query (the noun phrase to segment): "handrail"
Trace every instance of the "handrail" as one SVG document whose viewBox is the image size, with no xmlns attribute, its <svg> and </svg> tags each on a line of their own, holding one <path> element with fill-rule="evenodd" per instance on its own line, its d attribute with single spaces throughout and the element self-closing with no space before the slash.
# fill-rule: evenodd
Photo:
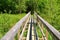
<svg viewBox="0 0 60 40">
<path fill-rule="evenodd" d="M 35 12 L 35 14 L 40 21 L 46 26 L 47 30 L 51 32 L 56 38 L 58 40 L 60 40 L 60 32 L 58 31 L 51 25 L 41 17 Z"/>
<path fill-rule="evenodd" d="M 12 28 L 6 33 L 4 37 L 3 36 L 1 40 L 13 40 L 15 36 L 18 32 L 18 31 L 22 25 L 23 23 L 23 21 L 24 23 L 29 16 L 30 15 L 30 11 L 28 14 L 19 21 L 12 27 L 14 28 Z"/>
</svg>

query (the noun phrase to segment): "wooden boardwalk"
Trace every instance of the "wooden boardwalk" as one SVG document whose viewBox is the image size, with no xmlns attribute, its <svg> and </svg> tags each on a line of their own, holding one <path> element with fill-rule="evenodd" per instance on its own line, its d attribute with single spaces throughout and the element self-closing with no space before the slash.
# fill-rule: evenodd
<svg viewBox="0 0 60 40">
<path fill-rule="evenodd" d="M 49 34 L 48 36 L 49 32 L 52 38 L 52 40 L 60 40 L 60 32 L 59 32 L 51 25 L 41 17 L 35 12 L 34 11 L 34 15 L 33 17 L 30 13 L 32 12 L 29 12 L 28 14 L 19 21 L 13 26 L 14 27 L 10 29 L 1 39 L 2 40 L 15 40 L 15 36 L 17 35 L 18 39 L 16 40 L 49 40 L 48 38 Z M 37 28 L 36 30 L 37 25 L 39 27 L 41 34 L 42 32 L 42 37 L 39 37 L 39 36 L 37 32 Z M 28 35 L 25 37 L 24 38 L 24 34 L 25 30 L 28 30 L 26 34 Z M 44 34 L 44 27 L 46 29 Z"/>
</svg>

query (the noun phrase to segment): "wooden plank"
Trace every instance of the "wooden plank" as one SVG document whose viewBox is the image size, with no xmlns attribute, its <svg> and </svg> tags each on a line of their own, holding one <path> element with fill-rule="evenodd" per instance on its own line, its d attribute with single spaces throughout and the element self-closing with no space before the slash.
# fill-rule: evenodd
<svg viewBox="0 0 60 40">
<path fill-rule="evenodd" d="M 30 22 L 28 30 L 27 39 L 25 40 L 32 40 L 32 18 L 30 18 Z"/>
<path fill-rule="evenodd" d="M 42 31 L 44 31 L 44 27 L 42 23 L 41 22 L 42 27 L 41 25 Z M 44 37 L 42 35 L 42 40 L 44 40 Z M 44 33 L 44 35 L 45 35 L 45 34 Z"/>
<path fill-rule="evenodd" d="M 18 34 L 17 35 L 19 40 L 20 30 L 18 30 Z"/>
<path fill-rule="evenodd" d="M 32 15 L 32 39 L 33 40 L 35 40 L 35 35 L 34 30 L 34 26 L 33 23 L 34 25 L 34 20 L 33 19 L 34 19 Z"/>
<path fill-rule="evenodd" d="M 22 40 L 26 40 L 26 37 L 23 37 Z"/>
<path fill-rule="evenodd" d="M 30 23 L 29 26 L 27 36 L 26 40 L 29 40 L 30 28 Z M 31 22 L 31 17 L 30 20 L 29 22 Z"/>
<path fill-rule="evenodd" d="M 13 27 L 13 28 L 10 29 L 1 40 L 12 40 L 18 32 L 18 31 L 23 23 L 25 21 L 27 21 L 25 20 L 29 17 L 30 13 L 30 11 L 28 14 L 16 23 Z"/>
<path fill-rule="evenodd" d="M 35 37 L 34 30 L 34 26 L 32 26 L 32 40 L 35 40 L 35 38 L 34 35 Z"/>
<path fill-rule="evenodd" d="M 46 29 L 46 36 L 47 40 L 48 40 L 48 31 Z"/>
</svg>

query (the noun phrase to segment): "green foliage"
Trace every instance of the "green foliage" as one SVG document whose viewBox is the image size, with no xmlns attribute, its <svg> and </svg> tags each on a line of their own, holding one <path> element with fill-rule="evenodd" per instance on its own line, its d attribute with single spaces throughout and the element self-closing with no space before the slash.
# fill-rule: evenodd
<svg viewBox="0 0 60 40">
<path fill-rule="evenodd" d="M 6 14 L 0 14 L 0 38 L 4 35 L 5 35 L 6 32 L 12 28 L 12 25 L 13 27 L 16 23 L 17 22 L 26 14 L 22 13 L 24 14 L 8 14 L 4 13 Z"/>
<path fill-rule="evenodd" d="M 36 31 L 38 35 L 38 37 L 42 38 L 42 34 L 40 29 L 37 25 L 36 27 Z"/>
<path fill-rule="evenodd" d="M 25 12 L 26 11 L 26 7 L 25 2 L 27 1 L 23 0 L 0 0 L 0 12 L 7 13 L 19 13 L 21 10 L 21 12 Z"/>
<path fill-rule="evenodd" d="M 60 7 L 59 9 L 60 5 L 59 7 L 60 3 L 59 5 L 60 1 L 58 0 L 40 0 L 40 3 L 38 5 L 38 12 L 40 15 L 41 16 L 46 20 L 58 30 L 60 31 L 60 26 L 59 28 L 60 24 L 60 19 L 59 21 L 60 15 L 60 11 L 59 13 Z"/>
<path fill-rule="evenodd" d="M 14 0 L 0 0 L 0 12 L 6 13 L 5 12 L 9 13 L 11 10 L 12 14 L 13 12 L 14 14 L 16 9 Z"/>
</svg>

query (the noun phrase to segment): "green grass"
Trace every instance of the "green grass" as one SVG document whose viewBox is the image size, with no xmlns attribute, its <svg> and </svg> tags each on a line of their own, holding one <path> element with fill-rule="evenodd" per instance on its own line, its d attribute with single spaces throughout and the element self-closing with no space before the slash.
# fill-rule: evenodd
<svg viewBox="0 0 60 40">
<path fill-rule="evenodd" d="M 44 19 L 49 23 L 56 29 L 60 32 L 60 15 L 51 14 L 53 15 L 49 14 L 41 14 L 40 16 Z"/>
<path fill-rule="evenodd" d="M 25 30 L 24 35 L 23 33 L 24 37 L 27 37 L 28 30 Z"/>
<path fill-rule="evenodd" d="M 39 38 L 43 37 L 42 36 L 42 34 L 40 29 L 37 25 L 36 27 L 36 31 L 38 35 Z"/>
<path fill-rule="evenodd" d="M 24 15 L 25 17 L 25 13 L 21 14 L 8 14 L 4 13 L 6 14 L 0 14 L 0 38 L 5 35 L 5 33 L 9 31 L 12 27 L 13 26 L 17 23 L 15 22 L 18 22 Z"/>
</svg>

